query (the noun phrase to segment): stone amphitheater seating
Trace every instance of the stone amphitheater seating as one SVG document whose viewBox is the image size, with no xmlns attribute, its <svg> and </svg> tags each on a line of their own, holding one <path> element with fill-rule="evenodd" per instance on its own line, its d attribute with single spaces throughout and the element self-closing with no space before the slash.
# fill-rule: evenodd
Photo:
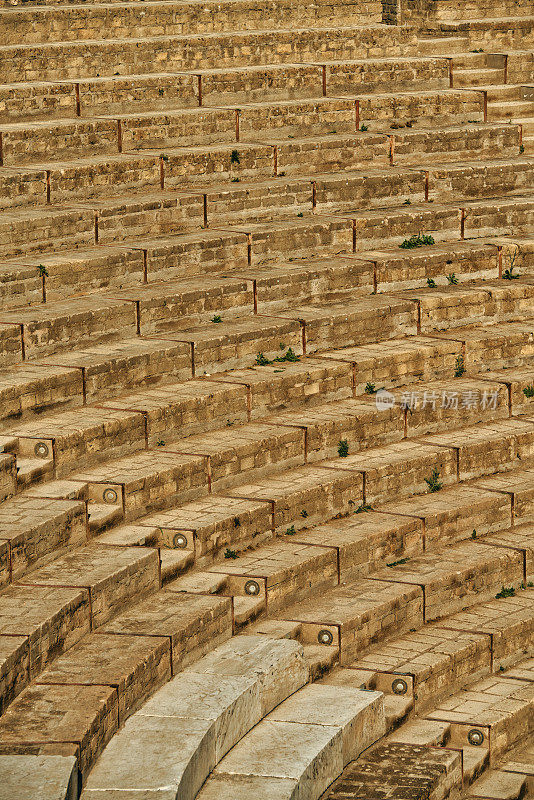
<svg viewBox="0 0 534 800">
<path fill-rule="evenodd" d="M 111 0 L 0 0 L 0 800 L 410 800 L 528 800 L 534 793 L 534 10 L 529 0 L 412 0 L 356 2 Z"/>
</svg>

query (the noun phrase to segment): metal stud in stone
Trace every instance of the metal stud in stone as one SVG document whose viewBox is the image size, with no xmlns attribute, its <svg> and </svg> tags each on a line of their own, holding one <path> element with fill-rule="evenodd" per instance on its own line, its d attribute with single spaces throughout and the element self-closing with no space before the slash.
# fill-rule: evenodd
<svg viewBox="0 0 534 800">
<path fill-rule="evenodd" d="M 255 596 L 259 595 L 260 591 L 260 586 L 258 582 L 254 580 L 249 580 L 245 583 L 244 590 L 246 595 Z"/>
<path fill-rule="evenodd" d="M 331 645 L 333 641 L 333 634 L 328 629 L 323 629 L 319 631 L 317 639 L 320 644 L 325 645 Z"/>
<path fill-rule="evenodd" d="M 397 695 L 405 695 L 408 689 L 408 685 L 406 681 L 402 679 L 398 678 L 393 681 L 391 688 L 393 693 Z"/>
<path fill-rule="evenodd" d="M 468 742 L 473 746 L 479 746 L 483 744 L 484 740 L 484 734 L 481 730 L 477 729 L 470 729 L 467 735 Z"/>
<path fill-rule="evenodd" d="M 49 454 L 49 448 L 47 444 L 43 441 L 39 441 L 34 448 L 34 454 L 38 457 L 42 458 L 46 458 Z"/>
<path fill-rule="evenodd" d="M 188 543 L 187 538 L 184 534 L 178 533 L 173 538 L 173 548 L 183 549 L 187 548 Z"/>
<path fill-rule="evenodd" d="M 115 490 L 111 488 L 106 488 L 103 493 L 103 499 L 105 503 L 109 504 L 113 504 L 117 502 L 118 496 Z"/>
</svg>

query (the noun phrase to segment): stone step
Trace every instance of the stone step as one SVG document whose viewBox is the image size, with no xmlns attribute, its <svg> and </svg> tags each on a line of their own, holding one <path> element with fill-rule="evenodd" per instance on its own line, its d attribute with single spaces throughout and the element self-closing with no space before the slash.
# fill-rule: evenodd
<svg viewBox="0 0 534 800">
<path fill-rule="evenodd" d="M 91 629 L 99 628 L 124 608 L 159 589 L 160 581 L 157 551 L 146 548 L 128 548 L 110 547 L 104 548 L 92 544 L 79 548 L 74 552 L 55 559 L 53 563 L 33 571 L 24 577 L 25 585 L 43 587 L 58 587 L 67 586 L 87 590 L 91 605 Z"/>
<path fill-rule="evenodd" d="M 389 796 L 405 796 L 415 790 L 438 800 L 454 795 L 461 788 L 463 775 L 461 754 L 450 750 L 439 748 L 432 748 L 404 743 L 384 743 L 350 765 L 326 795 L 327 800 L 339 800 L 347 798 L 358 800 L 386 791 Z"/>
<path fill-rule="evenodd" d="M 489 677 L 471 686 L 466 690 L 443 701 L 431 712 L 427 715 L 429 719 L 435 719 L 451 723 L 451 745 L 455 747 L 469 745 L 479 747 L 489 750 L 489 758 L 492 765 L 500 759 L 508 749 L 517 744 L 532 732 L 533 721 L 534 687 L 531 681 L 516 680 L 506 674 Z"/>
<path fill-rule="evenodd" d="M 3 217 L 3 226 L 0 230 L 0 249 L 5 256 L 28 256 L 33 253 L 46 251 L 55 239 L 60 250 L 104 244 L 122 243 L 131 239 L 136 245 L 143 238 L 180 232 L 184 233 L 193 228 L 199 229 L 203 222 L 203 197 L 199 194 L 175 194 L 170 196 L 164 192 L 119 196 L 112 200 L 90 199 L 76 207 L 49 206 L 39 209 L 13 209 Z M 25 241 L 19 240 L 23 229 L 26 233 Z"/>
<path fill-rule="evenodd" d="M 4 755 L 0 757 L 0 777 L 4 788 L 14 798 L 18 796 L 22 799 L 40 791 L 43 800 L 54 800 L 58 798 L 62 800 L 72 800 L 79 791 L 79 775 L 75 756 L 31 755 L 20 755 Z"/>
<path fill-rule="evenodd" d="M 163 49 L 168 54 L 165 65 L 167 72 L 217 68 L 225 65 L 228 48 L 233 48 L 233 66 L 249 66 L 275 63 L 316 62 L 318 51 L 328 60 L 361 59 L 371 55 L 376 58 L 385 57 L 408 56 L 416 52 L 416 34 L 386 29 L 378 26 L 346 27 L 336 25 L 330 28 L 295 27 L 222 33 L 201 33 L 178 36 L 159 36 L 133 39 L 91 40 L 47 43 L 39 45 L 4 45 L 0 50 L 0 61 L 4 83 L 46 80 L 53 81 L 112 76 L 118 71 L 123 75 L 161 72 L 159 53 Z"/>
<path fill-rule="evenodd" d="M 276 5 L 265 15 L 260 5 L 248 2 L 216 4 L 210 3 L 204 7 L 199 7 L 198 3 L 190 2 L 177 9 L 165 3 L 152 1 L 146 7 L 140 20 L 136 2 L 109 6 L 98 2 L 85 4 L 81 13 L 69 4 L 55 4 L 42 6 L 11 8 L 5 7 L 0 10 L 0 37 L 4 43 L 26 43 L 65 42 L 96 39 L 128 39 L 134 37 L 176 36 L 220 32 L 231 32 L 241 27 L 246 15 L 251 30 L 286 28 L 291 26 L 330 27 L 334 24 L 376 24 L 381 22 L 381 6 L 376 0 L 368 5 L 356 4 L 348 13 L 343 4 L 329 4 L 316 2 L 304 11 L 296 2 L 282 8 Z"/>
<path fill-rule="evenodd" d="M 454 62 L 453 83 L 454 88 L 470 88 L 476 86 L 486 87 L 494 84 L 501 83 L 503 79 L 503 69 L 487 66 L 476 68 L 457 68 L 455 58 Z"/>
<path fill-rule="evenodd" d="M 482 318 L 487 322 L 490 318 L 498 323 L 508 321 L 519 321 L 523 320 L 531 304 L 530 298 L 534 292 L 534 287 L 528 280 L 520 279 L 518 281 L 482 280 L 472 281 L 465 287 L 450 285 L 443 287 L 427 287 L 407 292 L 401 292 L 398 296 L 416 303 L 418 310 L 418 332 L 426 333 L 446 328 L 451 336 L 451 329 L 475 323 Z M 462 313 L 458 313 L 457 306 L 462 307 Z"/>
<path fill-rule="evenodd" d="M 527 790 L 527 776 L 516 773 L 508 772 L 504 770 L 490 770 L 487 775 L 483 776 L 470 787 L 469 792 L 470 797 L 484 798 L 486 800 L 518 800 L 526 794 Z"/>
<path fill-rule="evenodd" d="M 40 116 L 50 119 L 79 115 L 85 117 L 100 114 L 119 114 L 134 112 L 141 102 L 143 110 L 162 111 L 179 107 L 220 106 L 231 102 L 242 103 L 271 100 L 283 100 L 349 91 L 349 87 L 367 92 L 390 88 L 393 81 L 398 89 L 417 88 L 422 79 L 426 88 L 444 88 L 449 86 L 448 64 L 445 58 L 427 56 L 420 58 L 371 58 L 334 61 L 325 59 L 317 63 L 273 64 L 177 72 L 91 78 L 76 81 L 54 82 L 38 81 L 0 85 L 0 97 L 6 102 L 0 117 L 0 124 L 36 119 Z"/>
<path fill-rule="evenodd" d="M 301 690 L 283 703 L 248 733 L 218 765 L 199 794 L 202 800 L 214 798 L 246 798 L 254 791 L 282 798 L 294 796 L 296 791 L 306 792 L 306 796 L 316 800 L 330 783 L 341 773 L 345 765 L 382 735 L 384 723 L 382 703 L 379 693 L 366 693 L 355 690 L 313 685 Z"/>
<path fill-rule="evenodd" d="M 110 743 L 90 776 L 83 794 L 84 798 L 111 795 L 117 790 L 127 793 L 132 786 L 149 791 L 171 786 L 174 793 L 192 800 L 209 773 L 233 746 L 275 706 L 306 683 L 308 676 L 300 645 L 289 640 L 277 641 L 257 637 L 237 637 L 215 648 L 192 666 L 187 666 L 135 713 Z M 177 763 L 173 734 L 179 736 L 181 757 Z M 126 759 L 126 753 L 136 752 L 134 762 Z M 123 766 L 117 773 L 116 758 Z M 95 664 L 92 675 L 100 668 Z"/>
<path fill-rule="evenodd" d="M 35 753 L 68 754 L 77 756 L 79 770 L 84 781 L 90 767 L 118 728 L 120 708 L 128 699 L 113 679 L 106 683 L 72 683 L 58 671 L 59 682 L 34 683 L 15 699 L 0 720 L 0 750 L 1 754 L 20 753 Z M 122 643 L 123 635 L 149 637 L 168 648 L 170 643 L 172 675 L 229 637 L 231 632 L 230 603 L 222 598 L 208 598 L 175 593 L 165 590 L 134 606 L 136 616 L 130 617 L 131 611 L 123 612 L 101 629 L 104 634 L 115 634 L 117 641 L 115 648 L 126 658 L 127 654 Z M 124 670 L 119 660 L 105 665 L 100 652 L 94 669 L 108 670 L 108 677 L 113 668 L 116 675 Z M 201 637 L 192 635 L 200 626 L 203 632 Z M 65 672 L 69 671 L 66 662 L 60 662 Z M 135 676 L 135 660 L 133 666 L 132 680 Z M 76 715 L 71 714 L 74 706 L 77 711 Z M 153 676 L 148 670 L 147 679 Z"/>
<path fill-rule="evenodd" d="M 0 541 L 2 546 L 0 559 L 0 586 L 18 580 L 29 571 L 85 543 L 87 535 L 85 506 L 84 501 L 56 499 L 43 499 L 21 496 L 5 502 L 0 506 Z"/>
<path fill-rule="evenodd" d="M 522 469 L 516 471 L 479 478 L 474 482 L 475 486 L 494 492 L 502 494 L 510 498 L 512 509 L 512 523 L 521 525 L 534 521 L 534 510 L 531 497 L 532 491 L 532 471 L 528 469 Z"/>
<path fill-rule="evenodd" d="M 519 584 L 523 579 L 523 557 L 516 550 L 486 546 L 484 543 L 468 542 L 450 546 L 445 549 L 408 559 L 407 563 L 394 565 L 378 575 L 378 579 L 390 581 L 400 584 L 419 586 L 423 589 L 423 615 L 425 623 L 446 617 L 477 603 L 491 598 L 504 586 Z"/>
<path fill-rule="evenodd" d="M 90 631 L 92 614 L 89 593 L 86 588 L 15 585 L 3 589 L 0 598 L 0 616 L 1 680 L 0 710 L 4 710 L 29 682 L 37 677 L 51 661 L 83 638 Z"/>
</svg>

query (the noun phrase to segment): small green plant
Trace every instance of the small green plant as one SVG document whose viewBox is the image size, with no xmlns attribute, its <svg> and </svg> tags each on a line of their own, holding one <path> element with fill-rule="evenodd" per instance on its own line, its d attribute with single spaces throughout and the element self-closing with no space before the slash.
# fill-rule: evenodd
<svg viewBox="0 0 534 800">
<path fill-rule="evenodd" d="M 443 485 L 440 479 L 440 474 L 436 467 L 434 468 L 429 478 L 424 479 L 430 493 L 436 492 L 442 489 Z"/>
<path fill-rule="evenodd" d="M 303 212 L 298 212 L 297 215 L 297 217 L 302 218 L 303 216 Z"/>
<path fill-rule="evenodd" d="M 522 143 L 519 148 L 519 153 L 522 154 L 524 153 L 525 149 L 524 145 Z"/>
<path fill-rule="evenodd" d="M 371 382 L 367 382 L 364 389 L 365 393 L 370 394 L 376 394 L 377 390 L 375 384 Z"/>
<path fill-rule="evenodd" d="M 515 587 L 506 587 L 503 585 L 500 592 L 495 595 L 496 599 L 501 599 L 515 596 Z"/>
<path fill-rule="evenodd" d="M 159 88 L 158 91 L 159 96 L 162 97 L 164 96 L 164 90 L 163 88 Z"/>
<path fill-rule="evenodd" d="M 308 517 L 308 513 L 306 509 L 304 509 L 300 512 L 300 516 L 305 519 L 306 518 Z"/>
<path fill-rule="evenodd" d="M 447 276 L 448 283 L 451 285 L 456 285 L 458 284 L 458 280 L 454 272 L 450 272 Z"/>
<path fill-rule="evenodd" d="M 219 315 L 215 315 L 215 316 L 211 318 L 211 322 L 217 324 L 222 322 L 222 317 Z"/>
<path fill-rule="evenodd" d="M 349 453 L 349 448 L 348 441 L 347 439 L 343 439 L 339 441 L 338 448 L 338 455 L 343 458 L 347 457 Z"/>
<path fill-rule="evenodd" d="M 39 275 L 41 277 L 48 277 L 49 275 L 48 271 L 44 265 L 40 264 L 38 267 Z"/>
<path fill-rule="evenodd" d="M 237 150 L 233 150 L 231 154 L 231 159 L 230 157 L 231 164 L 239 164 L 240 162 L 240 158 L 239 153 Z"/>
<path fill-rule="evenodd" d="M 233 521 L 234 523 L 234 528 L 237 528 L 241 526 L 241 523 L 239 517 L 235 516 Z"/>
<path fill-rule="evenodd" d="M 232 549 L 228 548 L 227 547 L 224 553 L 224 558 L 227 559 L 237 559 L 238 555 L 236 551 Z"/>
<path fill-rule="evenodd" d="M 157 442 L 157 446 L 160 447 L 165 446 L 165 441 L 163 439 L 159 439 Z"/>
<path fill-rule="evenodd" d="M 406 205 L 411 205 L 411 201 L 408 197 L 407 199 L 405 199 L 403 204 Z"/>
<path fill-rule="evenodd" d="M 514 267 L 512 265 L 512 267 L 505 269 L 502 274 L 502 278 L 508 280 L 512 280 L 517 279 L 521 276 L 520 275 L 519 273 L 514 273 L 513 271 Z"/>
<path fill-rule="evenodd" d="M 295 535 L 296 531 L 294 525 L 292 525 L 286 530 L 285 535 L 290 536 Z"/>
<path fill-rule="evenodd" d="M 235 177 L 231 179 L 231 182 L 240 182 L 240 178 L 239 177 Z"/>
<path fill-rule="evenodd" d="M 418 234 L 413 234 L 409 239 L 405 239 L 400 245 L 400 248 L 405 249 L 412 249 L 423 246 L 427 246 L 436 244 L 434 238 L 430 235 L 420 233 Z"/>
<path fill-rule="evenodd" d="M 524 394 L 526 398 L 533 398 L 534 396 L 534 385 L 531 385 L 524 388 L 523 389 L 523 394 Z"/>
<path fill-rule="evenodd" d="M 407 563 L 410 559 L 406 557 L 393 562 L 391 562 L 386 564 L 386 566 L 391 567 L 393 567 Z"/>
<path fill-rule="evenodd" d="M 277 357 L 271 360 L 266 357 L 263 352 L 258 353 L 256 357 L 255 365 L 264 366 L 272 364 L 276 362 L 280 363 L 287 362 L 297 362 L 300 360 L 300 356 L 295 353 L 291 347 L 289 347 L 286 353 L 282 356 Z"/>
<path fill-rule="evenodd" d="M 360 505 L 359 505 L 357 509 L 353 512 L 357 514 L 360 513 L 364 513 L 369 512 L 373 510 L 371 505 L 364 503 Z"/>
<path fill-rule="evenodd" d="M 360 129 L 361 132 L 365 132 L 368 131 L 368 126 L 364 124 L 361 124 Z"/>
<path fill-rule="evenodd" d="M 272 363 L 264 354 L 265 353 L 261 352 L 257 354 L 255 362 L 256 365 L 263 366 L 268 365 Z"/>
<path fill-rule="evenodd" d="M 430 288 L 436 288 L 436 284 L 435 280 L 431 278 L 427 278 L 427 286 Z"/>
<path fill-rule="evenodd" d="M 476 529 L 473 529 L 471 536 L 472 539 L 476 539 L 477 537 L 477 533 Z"/>
<path fill-rule="evenodd" d="M 169 156 L 165 154 L 160 154 L 160 160 L 164 162 L 168 162 L 169 160 Z"/>
<path fill-rule="evenodd" d="M 465 371 L 464 357 L 460 354 L 455 361 L 455 366 L 454 377 L 461 377 L 464 375 Z"/>
</svg>

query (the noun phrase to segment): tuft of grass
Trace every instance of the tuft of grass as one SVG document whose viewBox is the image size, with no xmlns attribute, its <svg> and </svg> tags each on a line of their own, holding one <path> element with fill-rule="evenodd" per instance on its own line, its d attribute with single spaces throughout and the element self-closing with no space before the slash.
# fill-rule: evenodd
<svg viewBox="0 0 534 800">
<path fill-rule="evenodd" d="M 240 158 L 238 150 L 233 149 L 230 158 L 231 164 L 239 164 L 240 162 Z"/>
<path fill-rule="evenodd" d="M 421 234 L 413 234 L 409 239 L 405 239 L 399 246 L 403 249 L 412 249 L 423 246 L 427 246 L 436 244 L 434 238 L 430 235 L 419 233 Z"/>
<path fill-rule="evenodd" d="M 455 361 L 455 366 L 454 377 L 462 377 L 466 370 L 465 371 L 464 357 L 460 354 Z"/>
<path fill-rule="evenodd" d="M 343 458 L 347 457 L 349 453 L 349 448 L 348 441 L 347 439 L 343 439 L 339 441 L 338 446 L 338 455 Z"/>
<path fill-rule="evenodd" d="M 238 516 L 235 516 L 233 521 L 234 523 L 234 528 L 237 528 L 241 526 L 241 524 L 240 520 Z"/>
<path fill-rule="evenodd" d="M 237 559 L 238 555 L 236 551 L 232 549 L 228 548 L 227 547 L 224 553 L 224 558 L 227 559 Z"/>
<path fill-rule="evenodd" d="M 524 153 L 525 149 L 524 145 L 522 143 L 519 148 L 519 153 L 522 154 Z"/>
<path fill-rule="evenodd" d="M 353 512 L 357 514 L 360 513 L 365 513 L 373 510 L 371 505 L 364 503 L 360 505 L 359 505 L 357 509 Z"/>
<path fill-rule="evenodd" d="M 166 162 L 170 161 L 169 160 L 169 156 L 165 154 L 160 154 L 159 158 L 163 161 Z"/>
<path fill-rule="evenodd" d="M 303 212 L 298 212 L 297 215 L 297 217 L 302 218 L 303 216 Z"/>
<path fill-rule="evenodd" d="M 454 272 L 450 272 L 447 276 L 448 283 L 451 285 L 456 285 L 458 284 L 458 280 Z"/>
<path fill-rule="evenodd" d="M 424 479 L 427 484 L 429 492 L 432 493 L 436 492 L 442 489 L 443 485 L 440 479 L 440 474 L 436 467 L 434 468 L 429 478 Z"/>
<path fill-rule="evenodd" d="M 393 562 L 391 562 L 386 564 L 387 567 L 393 567 L 407 563 L 410 559 L 406 557 Z"/>
<path fill-rule="evenodd" d="M 292 525 L 286 530 L 285 535 L 286 535 L 290 536 L 295 535 L 296 531 L 294 525 Z"/>
<path fill-rule="evenodd" d="M 158 448 L 159 447 L 165 446 L 165 441 L 163 439 L 159 439 L 156 444 L 157 444 Z"/>
<path fill-rule="evenodd" d="M 219 315 L 215 315 L 215 316 L 211 318 L 211 322 L 217 324 L 222 322 L 222 317 Z"/>
<path fill-rule="evenodd" d="M 377 390 L 375 384 L 371 382 L 367 382 L 364 389 L 365 393 L 370 394 L 376 394 Z"/>
<path fill-rule="evenodd" d="M 506 587 L 503 585 L 500 591 L 495 596 L 496 599 L 501 599 L 515 596 L 515 591 L 516 591 L 514 587 Z"/>
<path fill-rule="evenodd" d="M 431 278 L 427 278 L 427 286 L 430 288 L 436 288 L 436 284 L 435 280 Z"/>
<path fill-rule="evenodd" d="M 369 131 L 368 130 L 368 126 L 362 123 L 360 127 L 360 131 L 363 132 Z"/>
<path fill-rule="evenodd" d="M 533 398 L 534 396 L 534 385 L 526 386 L 523 390 L 523 394 L 524 394 L 526 398 Z"/>
<path fill-rule="evenodd" d="M 477 533 L 476 529 L 473 529 L 471 536 L 472 539 L 476 539 L 477 537 Z"/>
<path fill-rule="evenodd" d="M 297 362 L 300 360 L 300 356 L 295 353 L 291 347 L 289 347 L 286 353 L 282 356 L 277 357 L 271 360 L 266 357 L 263 352 L 258 353 L 256 357 L 255 365 L 262 366 L 268 365 L 272 364 L 276 362 L 280 363 L 287 362 Z"/>
<path fill-rule="evenodd" d="M 514 268 L 512 265 L 512 267 L 505 269 L 502 274 L 502 278 L 508 280 L 512 280 L 517 279 L 521 276 L 520 275 L 519 273 L 514 273 Z"/>
<path fill-rule="evenodd" d="M 48 271 L 44 265 L 40 264 L 38 266 L 39 276 L 42 277 L 48 277 L 49 275 Z"/>
</svg>

